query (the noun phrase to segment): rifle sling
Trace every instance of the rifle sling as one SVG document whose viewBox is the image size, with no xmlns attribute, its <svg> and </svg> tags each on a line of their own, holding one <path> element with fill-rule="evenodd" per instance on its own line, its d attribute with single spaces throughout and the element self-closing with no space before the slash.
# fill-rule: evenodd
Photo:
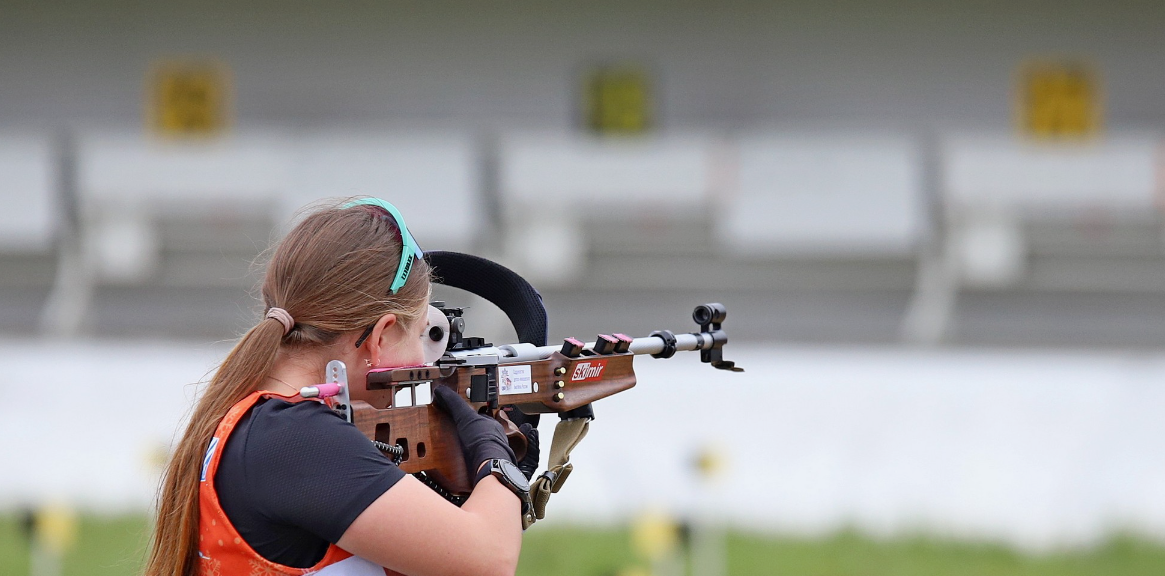
<svg viewBox="0 0 1165 576">
<path fill-rule="evenodd" d="M 586 435 L 589 428 L 590 419 L 580 418 L 561 420 L 557 423 L 552 441 L 551 449 L 547 470 L 532 482 L 530 493 L 536 519 L 541 519 L 545 517 L 545 508 L 551 494 L 557 493 L 573 469 L 569 461 L 570 454 Z M 536 520 L 528 517 L 523 520 L 524 528 L 528 528 Z"/>
</svg>

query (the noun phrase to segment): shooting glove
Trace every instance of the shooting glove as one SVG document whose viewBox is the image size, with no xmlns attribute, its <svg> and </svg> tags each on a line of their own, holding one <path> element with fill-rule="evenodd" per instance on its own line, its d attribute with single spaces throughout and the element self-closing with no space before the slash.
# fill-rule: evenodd
<svg viewBox="0 0 1165 576">
<path fill-rule="evenodd" d="M 539 464 L 539 430 L 529 423 L 525 423 L 519 426 L 519 431 L 527 438 L 527 450 L 524 457 L 516 465 L 528 479 L 532 478 Z"/>
<path fill-rule="evenodd" d="M 434 392 L 434 403 L 441 409 L 450 415 L 456 427 L 470 477 L 474 477 L 483 462 L 496 458 L 514 462 L 515 456 L 508 443 L 500 423 L 488 416 L 477 413 L 462 397 L 447 386 L 437 386 Z"/>
</svg>

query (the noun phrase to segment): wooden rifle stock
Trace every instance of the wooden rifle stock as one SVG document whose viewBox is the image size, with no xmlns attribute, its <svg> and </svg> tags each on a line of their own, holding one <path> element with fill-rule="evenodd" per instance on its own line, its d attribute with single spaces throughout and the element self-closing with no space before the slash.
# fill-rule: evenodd
<svg viewBox="0 0 1165 576">
<path fill-rule="evenodd" d="M 486 409 L 502 423 L 519 460 L 525 454 L 526 440 L 501 409 L 488 407 L 489 402 L 471 402 L 467 396 L 474 376 L 488 376 L 491 368 L 486 366 L 406 368 L 369 373 L 368 387 L 373 393 L 371 402 L 355 401 L 351 405 L 353 423 L 367 438 L 403 449 L 398 466 L 409 474 L 423 473 L 452 496 L 467 496 L 472 489 L 472 479 L 466 467 L 456 429 L 448 415 L 434 404 L 416 405 L 416 387 L 428 382 L 432 386 L 449 386 L 477 410 Z M 528 414 L 566 412 L 633 387 L 636 382 L 633 366 L 634 354 L 627 353 L 571 358 L 556 352 L 547 359 L 496 364 L 499 371 L 528 366 L 532 390 L 523 393 L 499 394 L 498 402 L 513 406 Z M 405 406 L 392 405 L 401 391 L 412 392 L 412 402 Z"/>
</svg>

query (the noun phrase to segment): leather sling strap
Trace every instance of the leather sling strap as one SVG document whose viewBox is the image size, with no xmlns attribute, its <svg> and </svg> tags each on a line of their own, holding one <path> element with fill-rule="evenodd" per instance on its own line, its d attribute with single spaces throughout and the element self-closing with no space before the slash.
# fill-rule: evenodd
<svg viewBox="0 0 1165 576">
<path fill-rule="evenodd" d="M 573 465 L 569 461 L 570 455 L 588 432 L 590 420 L 584 418 L 559 420 L 555 428 L 547 470 L 535 479 L 531 486 L 531 497 L 535 518 L 540 519 L 545 518 L 545 509 L 551 494 L 558 492 L 573 469 Z M 528 528 L 536 519 L 528 518 L 528 521 L 524 520 L 524 528 Z"/>
</svg>

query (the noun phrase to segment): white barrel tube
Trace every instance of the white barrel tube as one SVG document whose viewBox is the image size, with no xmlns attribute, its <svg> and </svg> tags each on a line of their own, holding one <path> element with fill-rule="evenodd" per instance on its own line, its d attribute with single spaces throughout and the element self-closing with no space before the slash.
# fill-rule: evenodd
<svg viewBox="0 0 1165 576">
<path fill-rule="evenodd" d="M 497 356 L 502 362 L 522 362 L 543 360 L 562 348 L 554 345 L 538 347 L 526 342 L 499 346 L 452 352 L 451 355 L 456 358 L 462 358 L 476 356 Z M 687 351 L 711 349 L 713 345 L 712 335 L 707 333 L 686 334 L 676 334 L 676 351 Z M 654 336 L 634 338 L 629 347 L 629 351 L 634 354 L 656 354 L 664 351 L 665 343 L 662 337 Z M 584 349 L 593 350 L 596 342 L 589 342 L 584 345 Z"/>
</svg>

